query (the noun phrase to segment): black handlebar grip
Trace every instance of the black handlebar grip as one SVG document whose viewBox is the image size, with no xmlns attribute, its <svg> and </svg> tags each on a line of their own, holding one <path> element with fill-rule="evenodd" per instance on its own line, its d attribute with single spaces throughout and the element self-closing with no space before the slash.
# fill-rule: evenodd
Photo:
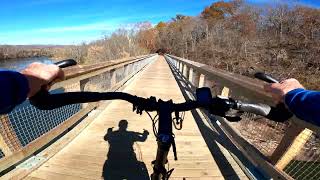
<svg viewBox="0 0 320 180">
<path fill-rule="evenodd" d="M 78 63 L 74 60 L 72 59 L 66 59 L 68 60 L 63 60 L 55 63 L 53 63 L 61 68 L 64 68 L 75 65 Z"/>
<path fill-rule="evenodd" d="M 278 83 L 280 82 L 269 75 L 266 74 L 261 72 L 258 72 L 254 74 L 254 77 L 258 79 L 262 80 L 269 83 Z"/>
<path fill-rule="evenodd" d="M 268 105 L 264 104 L 256 104 L 246 103 L 238 102 L 238 106 L 237 109 L 245 112 L 252 113 L 257 115 L 266 116 L 270 113 L 271 109 L 272 108 Z"/>
</svg>

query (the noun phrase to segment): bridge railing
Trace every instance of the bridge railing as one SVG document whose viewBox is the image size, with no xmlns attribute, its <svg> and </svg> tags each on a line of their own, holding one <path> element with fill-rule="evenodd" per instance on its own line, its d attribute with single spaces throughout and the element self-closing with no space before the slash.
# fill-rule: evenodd
<svg viewBox="0 0 320 180">
<path fill-rule="evenodd" d="M 11 169 L 15 168 L 15 166 L 26 159 L 30 158 L 49 143 L 53 141 L 61 135 L 72 128 L 86 117 L 91 112 L 98 107 L 99 103 L 92 103 L 69 105 L 54 110 L 46 111 L 39 110 L 34 107 L 27 101 L 8 114 L 0 116 L 0 176 L 4 174 Z M 84 91 L 114 91 L 121 87 L 128 80 L 152 61 L 156 58 L 155 54 L 148 55 L 124 59 L 110 61 L 93 65 L 77 66 L 64 69 L 66 76 L 66 80 L 57 83 L 50 89 L 57 92 Z M 46 154 L 39 159 L 43 161 L 50 156 Z"/>
<path fill-rule="evenodd" d="M 282 123 L 274 122 L 259 116 L 245 114 L 242 121 L 234 123 L 230 123 L 224 119 L 220 118 L 221 127 L 233 142 L 250 161 L 269 175 L 276 179 L 288 179 L 295 178 L 300 179 L 304 178 L 309 179 L 320 179 L 320 142 L 319 138 L 320 132 L 320 128 L 294 117 L 290 121 Z M 263 82 L 241 75 L 235 74 L 211 67 L 207 65 L 185 59 L 171 55 L 166 55 L 166 59 L 171 62 L 186 80 L 190 82 L 190 86 L 193 88 L 206 86 L 211 88 L 212 93 L 218 95 L 222 95 L 244 100 L 251 102 L 258 102 L 262 103 L 273 104 L 272 97 L 263 91 Z"/>
</svg>

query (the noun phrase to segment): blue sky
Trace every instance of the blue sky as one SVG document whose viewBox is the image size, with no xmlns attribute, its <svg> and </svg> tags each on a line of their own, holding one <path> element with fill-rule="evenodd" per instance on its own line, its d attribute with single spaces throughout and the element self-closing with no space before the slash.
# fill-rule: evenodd
<svg viewBox="0 0 320 180">
<path fill-rule="evenodd" d="M 44 0 L 2 0 L 0 10 L 1 23 L 0 28 L 0 44 L 75 44 L 96 39 L 101 38 L 103 34 L 109 34 L 113 31 L 121 27 L 129 27 L 136 22 L 149 21 L 154 24 L 160 21 L 168 21 L 177 14 L 192 15 L 197 15 L 207 6 L 213 3 L 216 0 L 147 0 L 145 1 L 133 0 Z M 320 7 L 320 0 L 302 0 L 302 3 L 316 7 Z M 252 3 L 263 3 L 270 2 L 270 0 L 248 0 Z"/>
</svg>

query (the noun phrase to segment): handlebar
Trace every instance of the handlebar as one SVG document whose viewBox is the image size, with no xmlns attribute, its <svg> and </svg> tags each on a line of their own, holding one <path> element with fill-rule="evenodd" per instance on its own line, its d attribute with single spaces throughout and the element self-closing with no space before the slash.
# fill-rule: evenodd
<svg viewBox="0 0 320 180">
<path fill-rule="evenodd" d="M 29 99 L 31 104 L 42 110 L 49 110 L 57 108 L 63 106 L 71 104 L 83 103 L 92 102 L 96 102 L 102 100 L 124 100 L 133 104 L 134 109 L 140 114 L 144 111 L 159 111 L 161 102 L 165 102 L 160 99 L 157 101 L 155 97 L 145 98 L 132 95 L 127 93 L 119 92 L 72 92 L 56 94 L 51 94 L 48 92 L 42 91 Z M 177 104 L 173 103 L 169 109 L 170 112 L 179 112 L 192 110 L 198 108 L 204 108 L 209 110 L 212 114 L 222 116 L 228 118 L 226 114 L 230 109 L 233 109 L 254 114 L 263 116 L 269 119 L 282 122 L 290 118 L 293 115 L 284 108 L 276 107 L 271 107 L 265 104 L 252 104 L 234 100 L 230 98 L 222 98 L 217 96 L 206 102 L 200 102 L 199 100 L 191 101 L 186 101 L 186 102 Z"/>
<path fill-rule="evenodd" d="M 212 98 L 210 88 L 198 88 L 196 92 L 197 97 L 197 101 L 189 101 L 175 105 L 170 99 L 170 107 L 168 108 L 170 112 L 179 112 L 192 110 L 198 108 L 204 108 L 209 110 L 211 114 L 212 114 L 224 117 L 231 121 L 238 121 L 242 118 L 232 117 L 227 115 L 227 112 L 231 109 L 263 116 L 271 120 L 282 122 L 289 119 L 292 115 L 283 104 L 278 104 L 275 108 L 265 104 L 252 104 L 234 100 L 230 98 L 225 98 L 217 96 Z M 31 104 L 42 110 L 49 110 L 71 104 L 85 103 L 90 102 L 96 102 L 102 100 L 124 100 L 133 104 L 133 110 L 136 110 L 140 114 L 144 111 L 159 111 L 163 101 L 159 98 L 158 102 L 155 97 L 145 98 L 140 97 L 121 92 L 72 92 L 56 94 L 51 94 L 43 89 L 31 98 L 30 99 Z M 68 59 L 69 60 L 60 61 L 55 64 L 62 68 L 63 68 L 77 64 L 76 60 Z M 263 73 L 256 73 L 255 77 L 268 82 L 279 82 L 270 76 Z"/>
</svg>

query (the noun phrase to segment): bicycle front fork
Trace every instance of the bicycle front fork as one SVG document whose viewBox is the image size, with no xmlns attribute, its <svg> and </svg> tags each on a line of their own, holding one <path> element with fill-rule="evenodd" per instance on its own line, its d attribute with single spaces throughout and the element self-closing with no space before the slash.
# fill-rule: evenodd
<svg viewBox="0 0 320 180">
<path fill-rule="evenodd" d="M 158 147 L 157 151 L 156 160 L 155 160 L 152 162 L 154 166 L 153 167 L 153 174 L 151 174 L 151 180 L 167 180 L 170 176 L 173 170 L 173 169 L 169 171 L 166 170 L 165 165 L 168 161 L 167 157 L 171 146 L 173 143 L 173 136 L 160 134 L 157 139 L 158 143 L 157 142 Z"/>
</svg>

